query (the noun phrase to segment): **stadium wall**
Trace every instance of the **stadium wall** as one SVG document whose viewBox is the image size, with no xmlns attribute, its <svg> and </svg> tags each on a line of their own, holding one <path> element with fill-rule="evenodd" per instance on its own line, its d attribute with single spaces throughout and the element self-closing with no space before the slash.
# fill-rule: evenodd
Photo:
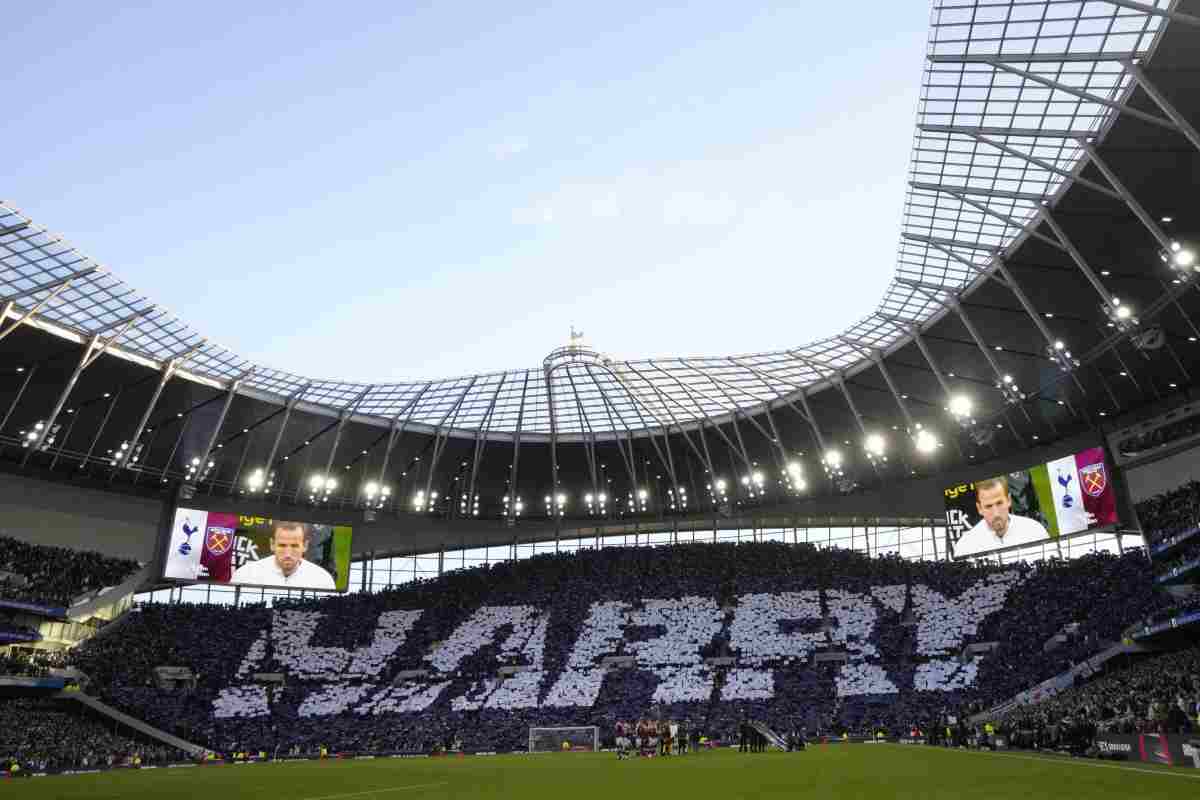
<svg viewBox="0 0 1200 800">
<path fill-rule="evenodd" d="M 94 550 L 107 555 L 133 558 L 146 563 L 154 558 L 157 532 L 163 505 L 160 499 L 126 495 L 10 474 L 0 474 L 0 535 L 45 545 Z"/>
<path fill-rule="evenodd" d="M 1200 445 L 1171 455 L 1164 458 L 1128 468 L 1125 472 L 1128 487 L 1134 503 L 1136 503 L 1158 494 L 1170 491 L 1189 481 L 1200 481 Z"/>
</svg>

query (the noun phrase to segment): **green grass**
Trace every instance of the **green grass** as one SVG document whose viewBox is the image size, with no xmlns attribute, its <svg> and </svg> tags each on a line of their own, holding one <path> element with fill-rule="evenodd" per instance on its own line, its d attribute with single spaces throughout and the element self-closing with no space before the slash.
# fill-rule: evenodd
<svg viewBox="0 0 1200 800">
<path fill-rule="evenodd" d="M 57 800 L 125 798 L 228 800 L 247 798 L 298 800 L 440 800 L 474 798 L 518 798 L 522 800 L 643 800 L 766 800 L 772 798 L 958 799 L 1117 798 L 1121 800 L 1190 797 L 1200 790 L 1200 770 L 1162 768 L 1134 763 L 1082 761 L 1018 754 L 987 754 L 898 745 L 833 745 L 812 747 L 806 753 L 743 755 L 731 751 L 709 752 L 668 759 L 639 759 L 619 762 L 612 754 L 561 754 L 433 759 L 388 759 L 223 766 L 24 779 L 0 782 L 0 794 L 5 798 L 53 798 Z"/>
</svg>

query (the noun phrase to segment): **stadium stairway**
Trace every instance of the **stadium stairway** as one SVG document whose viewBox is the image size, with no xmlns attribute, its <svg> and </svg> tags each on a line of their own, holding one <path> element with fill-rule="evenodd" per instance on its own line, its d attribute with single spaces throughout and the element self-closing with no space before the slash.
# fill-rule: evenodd
<svg viewBox="0 0 1200 800">
<path fill-rule="evenodd" d="M 109 718 L 160 742 L 184 751 L 194 757 L 200 757 L 207 752 L 207 748 L 187 741 L 149 725 L 135 718 L 121 712 L 94 698 L 77 691 L 61 692 L 55 696 L 60 699 L 76 701 Z"/>
<path fill-rule="evenodd" d="M 787 750 L 786 740 L 768 727 L 765 723 L 755 721 L 750 723 L 754 729 L 764 736 L 772 747 L 782 750 Z"/>
</svg>

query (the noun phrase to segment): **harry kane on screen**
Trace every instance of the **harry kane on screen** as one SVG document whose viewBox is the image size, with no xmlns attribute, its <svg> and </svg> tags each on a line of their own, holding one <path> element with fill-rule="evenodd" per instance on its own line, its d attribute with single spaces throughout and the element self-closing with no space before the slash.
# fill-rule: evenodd
<svg viewBox="0 0 1200 800">
<path fill-rule="evenodd" d="M 976 508 L 982 519 L 962 536 L 954 547 L 954 554 L 957 558 L 1014 546 L 1044 541 L 1050 538 L 1047 530 L 1038 520 L 1010 513 L 1012 502 L 1007 481 L 1003 476 L 975 482 Z"/>
<path fill-rule="evenodd" d="M 304 560 L 312 535 L 312 527 L 300 522 L 276 521 L 271 540 L 272 555 L 243 565 L 235 571 L 231 583 L 304 589 L 331 590 L 336 589 L 334 580 L 327 570 L 315 563 Z"/>
</svg>

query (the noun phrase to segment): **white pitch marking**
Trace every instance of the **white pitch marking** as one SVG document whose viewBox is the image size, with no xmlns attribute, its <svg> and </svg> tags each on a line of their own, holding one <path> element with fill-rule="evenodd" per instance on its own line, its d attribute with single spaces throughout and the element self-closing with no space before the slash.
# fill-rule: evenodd
<svg viewBox="0 0 1200 800">
<path fill-rule="evenodd" d="M 1200 779 L 1200 774 L 1191 774 L 1167 770 L 1151 769 L 1117 765 L 1095 763 L 1073 759 L 1070 760 L 1044 756 L 1032 756 L 1007 753 L 998 753 L 963 750 L 947 750 L 951 752 L 997 756 L 1013 759 L 1027 760 L 1045 763 L 1053 763 L 1074 766 L 1083 766 L 1113 769 L 1156 775 L 1161 775 L 1192 779 Z"/>
<path fill-rule="evenodd" d="M 375 789 L 349 793 L 345 793 L 313 797 L 301 798 L 301 800 L 334 800 L 338 798 L 347 798 L 386 792 L 394 792 L 407 790 L 440 786 L 446 785 L 446 782 L 433 783 L 410 785 L 386 788 Z"/>
</svg>

